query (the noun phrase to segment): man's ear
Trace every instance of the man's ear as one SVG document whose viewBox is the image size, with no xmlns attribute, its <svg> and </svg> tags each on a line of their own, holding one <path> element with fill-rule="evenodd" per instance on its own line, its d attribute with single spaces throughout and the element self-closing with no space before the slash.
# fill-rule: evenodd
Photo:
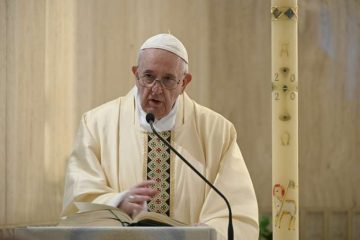
<svg viewBox="0 0 360 240">
<path fill-rule="evenodd" d="M 138 66 L 132 66 L 132 71 L 134 75 L 136 78 L 137 79 L 139 79 L 137 70 L 138 68 Z"/>
<path fill-rule="evenodd" d="M 191 81 L 192 79 L 192 75 L 189 73 L 187 73 L 184 78 L 182 84 L 182 93 L 184 92 L 187 86 Z"/>
</svg>

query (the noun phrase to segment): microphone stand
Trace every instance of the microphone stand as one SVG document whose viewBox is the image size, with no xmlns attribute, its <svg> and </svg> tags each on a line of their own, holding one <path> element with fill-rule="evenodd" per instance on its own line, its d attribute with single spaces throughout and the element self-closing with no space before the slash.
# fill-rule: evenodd
<svg viewBox="0 0 360 240">
<path fill-rule="evenodd" d="M 185 162 L 187 166 L 188 166 L 213 189 L 222 197 L 226 204 L 229 212 L 228 232 L 228 240 L 233 240 L 234 236 L 232 220 L 232 212 L 231 207 L 226 197 L 209 181 L 196 169 L 178 152 L 171 145 L 171 144 L 166 141 L 155 129 L 153 125 L 154 120 L 152 119 L 148 119 L 148 117 L 146 117 L 146 119 L 150 125 L 151 128 L 154 134 L 167 146 L 181 159 Z"/>
</svg>

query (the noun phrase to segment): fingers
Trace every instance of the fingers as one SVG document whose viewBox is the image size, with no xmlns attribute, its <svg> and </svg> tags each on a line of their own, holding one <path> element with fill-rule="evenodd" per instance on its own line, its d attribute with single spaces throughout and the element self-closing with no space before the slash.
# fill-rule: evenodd
<svg viewBox="0 0 360 240">
<path fill-rule="evenodd" d="M 146 202 L 156 195 L 159 191 L 157 189 L 153 189 L 151 188 L 155 183 L 156 182 L 152 180 L 148 180 L 135 185 L 133 188 L 129 189 L 127 193 L 122 201 L 119 206 L 120 210 L 121 209 L 131 216 L 133 216 L 142 211 L 146 210 L 147 208 Z"/>
<path fill-rule="evenodd" d="M 157 189 L 145 188 L 135 188 L 130 190 L 129 191 L 129 195 L 137 196 L 141 195 L 139 196 L 146 196 L 150 198 L 154 197 L 158 192 L 158 190 Z M 149 200 L 148 198 L 147 200 Z"/>
<path fill-rule="evenodd" d="M 136 211 L 137 212 L 144 211 L 142 210 L 147 210 L 147 208 L 146 204 L 143 203 L 145 202 L 127 202 L 128 210 L 130 214 L 130 215 Z"/>
<path fill-rule="evenodd" d="M 140 212 L 142 211 L 146 211 L 147 209 L 147 208 L 146 204 L 142 203 L 136 203 L 130 202 L 126 201 L 128 202 L 123 203 L 121 209 L 126 212 L 129 216 L 134 217 Z"/>
<path fill-rule="evenodd" d="M 156 182 L 153 180 L 147 180 L 145 181 L 144 181 L 136 185 L 135 186 L 134 188 L 150 187 L 154 185 Z"/>
<path fill-rule="evenodd" d="M 150 199 L 150 197 L 148 196 L 142 196 L 140 195 L 136 196 L 129 193 L 127 193 L 123 200 L 120 203 L 118 207 L 120 209 L 126 213 L 131 216 L 133 215 L 134 211 L 139 212 L 143 210 L 146 210 L 145 206 L 146 199 Z"/>
<path fill-rule="evenodd" d="M 133 195 L 129 195 L 127 200 L 129 201 L 127 202 L 134 203 L 142 204 L 146 201 L 147 201 L 151 199 L 151 196 L 147 195 L 139 195 L 135 194 Z"/>
<path fill-rule="evenodd" d="M 158 192 L 158 190 L 150 188 L 155 184 L 155 181 L 153 180 L 146 180 L 148 181 L 141 182 L 141 183 L 136 185 L 136 186 L 129 190 L 129 195 L 135 195 L 133 196 L 140 195 L 147 196 L 151 198 L 157 194 Z M 150 199 L 145 199 L 148 200 Z"/>
</svg>

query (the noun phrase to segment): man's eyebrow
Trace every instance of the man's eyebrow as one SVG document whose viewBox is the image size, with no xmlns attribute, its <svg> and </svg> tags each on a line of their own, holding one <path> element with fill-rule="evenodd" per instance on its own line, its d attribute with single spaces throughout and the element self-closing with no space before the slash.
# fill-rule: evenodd
<svg viewBox="0 0 360 240">
<path fill-rule="evenodd" d="M 149 70 L 151 69 L 147 69 L 142 72 L 144 73 L 153 73 L 155 71 Z"/>
<path fill-rule="evenodd" d="M 162 76 L 165 77 L 170 77 L 175 78 L 176 76 L 174 74 L 170 73 L 166 73 Z M 150 69 L 147 69 L 143 71 L 143 73 L 154 74 L 154 71 Z"/>
<path fill-rule="evenodd" d="M 175 78 L 175 75 L 171 73 L 167 73 L 163 75 L 165 76 L 163 77 L 171 77 Z"/>
</svg>

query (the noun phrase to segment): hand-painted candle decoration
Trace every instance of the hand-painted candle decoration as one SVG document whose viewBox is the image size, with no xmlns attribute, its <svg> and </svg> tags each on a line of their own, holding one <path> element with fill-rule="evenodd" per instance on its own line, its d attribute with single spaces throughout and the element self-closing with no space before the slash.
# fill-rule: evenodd
<svg viewBox="0 0 360 240">
<path fill-rule="evenodd" d="M 272 191 L 273 197 L 273 240 L 299 240 L 299 213 L 298 190 L 298 49 L 297 31 L 298 15 L 297 0 L 272 0 L 271 5 L 271 16 L 272 20 L 271 29 L 272 53 L 272 179 L 273 187 Z"/>
</svg>

